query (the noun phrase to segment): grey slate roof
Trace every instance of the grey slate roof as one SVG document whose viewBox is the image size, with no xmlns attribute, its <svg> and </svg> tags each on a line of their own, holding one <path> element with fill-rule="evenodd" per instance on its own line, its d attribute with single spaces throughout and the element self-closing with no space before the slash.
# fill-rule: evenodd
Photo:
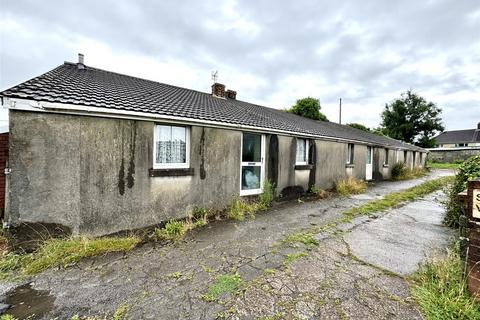
<svg viewBox="0 0 480 320">
<path fill-rule="evenodd" d="M 279 110 L 237 100 L 217 98 L 208 93 L 201 92 L 107 71 L 87 66 L 83 68 L 78 68 L 77 64 L 67 62 L 44 74 L 1 92 L 0 96 L 77 105 L 139 112 L 204 120 L 270 129 L 285 130 L 295 133 L 362 141 L 371 144 L 389 147 L 406 148 L 421 151 L 426 150 L 393 139 L 377 135 L 335 123 L 315 121 Z"/>
<path fill-rule="evenodd" d="M 437 144 L 461 143 L 465 143 L 480 142 L 480 137 L 479 130 L 473 129 L 469 129 L 465 130 L 445 131 L 434 138 Z"/>
</svg>

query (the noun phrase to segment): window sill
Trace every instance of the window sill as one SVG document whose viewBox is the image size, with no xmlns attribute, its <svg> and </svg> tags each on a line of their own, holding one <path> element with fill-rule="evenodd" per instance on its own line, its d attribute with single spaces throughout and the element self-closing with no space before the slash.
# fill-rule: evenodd
<svg viewBox="0 0 480 320">
<path fill-rule="evenodd" d="M 165 168 L 163 169 L 149 169 L 149 176 L 152 177 L 166 177 L 185 176 L 193 176 L 194 174 L 194 168 Z"/>
<path fill-rule="evenodd" d="M 298 164 L 296 165 L 295 166 L 295 170 L 310 170 L 314 168 L 314 165 L 312 164 Z"/>
<path fill-rule="evenodd" d="M 353 164 L 346 164 L 345 167 L 348 168 L 353 168 L 356 166 Z"/>
</svg>

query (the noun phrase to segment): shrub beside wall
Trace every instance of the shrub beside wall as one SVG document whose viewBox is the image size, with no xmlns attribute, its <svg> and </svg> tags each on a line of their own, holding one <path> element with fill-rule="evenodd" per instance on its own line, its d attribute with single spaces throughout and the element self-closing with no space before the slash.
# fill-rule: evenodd
<svg viewBox="0 0 480 320">
<path fill-rule="evenodd" d="M 456 174 L 454 183 L 452 185 L 447 191 L 448 200 L 445 205 L 447 211 L 446 215 L 444 219 L 444 224 L 450 227 L 458 228 L 459 224 L 459 218 L 461 214 L 462 206 L 458 199 L 458 194 L 467 188 L 467 181 L 480 177 L 480 156 L 473 156 L 467 160 L 459 166 Z"/>
</svg>

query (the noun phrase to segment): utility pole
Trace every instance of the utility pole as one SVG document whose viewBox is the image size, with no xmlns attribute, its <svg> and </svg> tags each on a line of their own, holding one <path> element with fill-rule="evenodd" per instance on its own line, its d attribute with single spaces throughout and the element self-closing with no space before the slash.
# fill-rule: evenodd
<svg viewBox="0 0 480 320">
<path fill-rule="evenodd" d="M 342 122 L 342 98 L 340 98 L 339 101 L 339 124 L 343 123 Z"/>
</svg>

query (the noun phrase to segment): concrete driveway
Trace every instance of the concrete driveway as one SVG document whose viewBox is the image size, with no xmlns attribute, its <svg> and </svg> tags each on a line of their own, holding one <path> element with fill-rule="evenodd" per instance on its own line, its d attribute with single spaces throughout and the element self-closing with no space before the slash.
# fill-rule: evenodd
<svg viewBox="0 0 480 320">
<path fill-rule="evenodd" d="M 364 195 L 348 198 L 336 198 L 304 203 L 283 203 L 251 220 L 242 222 L 219 221 L 190 233 L 184 241 L 168 246 L 159 246 L 153 243 L 147 244 L 127 254 L 113 254 L 86 260 L 71 268 L 49 270 L 32 279 L 32 291 L 23 306 L 37 304 L 35 293 L 41 292 L 45 302 L 35 318 L 69 318 L 74 315 L 86 316 L 111 314 L 121 305 L 128 306 L 130 319 L 213 319 L 218 318 L 241 319 L 393 319 L 413 319 L 421 317 L 410 297 L 408 285 L 402 276 L 414 270 L 416 265 L 433 250 L 444 248 L 448 241 L 449 231 L 439 225 L 443 212 L 437 203 L 443 196 L 440 192 L 424 199 L 375 217 L 361 217 L 350 223 L 333 227 L 323 227 L 341 217 L 344 210 L 392 192 L 404 189 L 439 176 L 452 174 L 447 171 L 436 171 L 426 177 L 409 181 L 376 183 Z M 225 293 L 215 301 L 207 301 L 203 297 L 219 275 L 230 275 L 239 273 L 242 280 L 242 290 L 236 293 Z M 316 246 L 281 242 L 285 237 L 300 230 L 314 227 L 319 231 L 314 237 L 320 242 Z"/>
</svg>

